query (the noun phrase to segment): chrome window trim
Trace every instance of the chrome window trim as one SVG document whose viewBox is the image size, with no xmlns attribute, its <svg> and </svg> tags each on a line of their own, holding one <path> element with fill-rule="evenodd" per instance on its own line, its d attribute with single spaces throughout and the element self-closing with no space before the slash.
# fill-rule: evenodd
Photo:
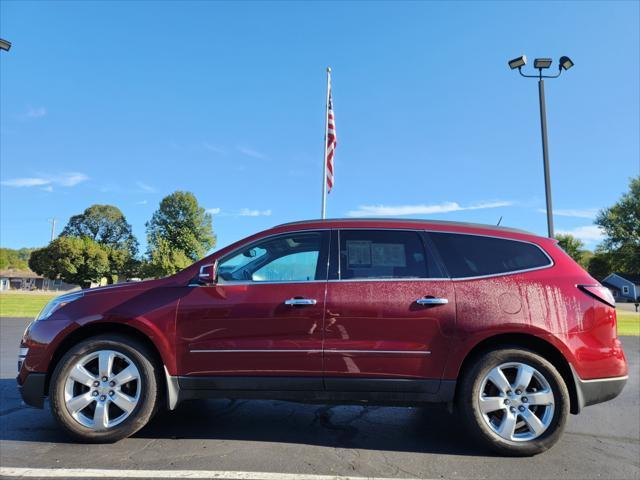
<svg viewBox="0 0 640 480">
<path fill-rule="evenodd" d="M 547 252 L 537 244 L 531 241 L 496 235 L 462 232 L 447 230 L 419 229 L 397 228 L 349 227 L 345 228 L 337 227 L 333 228 L 313 228 L 283 232 L 266 236 L 252 242 L 248 242 L 218 260 L 219 264 L 224 260 L 234 255 L 247 246 L 273 237 L 299 233 L 322 232 L 336 230 L 338 235 L 338 247 L 340 243 L 340 230 L 374 230 L 418 232 L 456 234 L 463 235 L 485 237 L 524 243 L 535 246 L 543 253 L 550 263 L 544 266 L 506 272 L 476 276 L 451 278 L 451 276 L 422 278 L 411 277 L 403 278 L 338 279 L 295 281 L 266 281 L 262 282 L 240 281 L 231 281 L 215 285 L 256 285 L 279 284 L 317 283 L 358 282 L 388 282 L 409 281 L 413 282 L 422 281 L 464 281 L 513 275 L 551 268 L 555 266 L 555 262 Z M 329 264 L 331 257 L 330 253 L 331 245 L 329 245 L 329 254 L 327 258 L 327 275 L 329 272 Z M 338 275 L 341 276 L 341 268 L 338 254 Z"/>
<path fill-rule="evenodd" d="M 331 232 L 332 228 L 311 228 L 309 229 L 297 230 L 277 233 L 268 235 L 255 240 L 251 242 L 244 243 L 236 249 L 220 258 L 215 259 L 218 263 L 218 269 L 224 261 L 237 255 L 246 247 L 274 237 L 283 236 L 300 233 Z M 257 282 L 240 280 L 242 281 L 226 281 L 223 283 L 216 283 L 215 286 L 234 285 L 251 285 L 274 284 L 287 284 L 310 283 L 325 283 L 326 279 L 324 280 L 305 280 L 289 281 L 285 280 L 279 281 L 263 281 Z M 330 255 L 330 237 L 329 242 L 327 260 L 327 276 L 328 274 Z"/>
<path fill-rule="evenodd" d="M 461 232 L 445 230 L 421 229 L 393 228 L 363 228 L 340 228 L 337 230 L 379 230 L 408 231 L 434 233 L 441 233 L 485 237 L 530 244 L 539 249 L 550 262 L 548 265 L 527 269 L 515 270 L 507 272 L 466 277 L 459 277 L 453 278 L 450 276 L 438 278 L 394 278 L 384 279 L 380 278 L 364 279 L 327 280 L 330 282 L 346 282 L 381 281 L 442 281 L 446 280 L 455 281 L 462 281 L 513 275 L 523 273 L 551 268 L 555 265 L 555 262 L 545 250 L 537 244 L 531 241 L 496 235 L 492 235 L 476 233 Z"/>
<path fill-rule="evenodd" d="M 539 249 L 548 260 L 549 264 L 543 266 L 498 273 L 464 277 L 455 277 L 457 278 L 448 277 L 453 281 L 461 281 L 512 275 L 551 268 L 556 264 L 548 253 L 541 247 L 537 244 L 528 240 L 516 239 L 502 236 L 452 231 L 434 230 L 424 230 L 429 233 L 442 233 L 463 235 L 485 237 L 529 244 Z"/>
</svg>

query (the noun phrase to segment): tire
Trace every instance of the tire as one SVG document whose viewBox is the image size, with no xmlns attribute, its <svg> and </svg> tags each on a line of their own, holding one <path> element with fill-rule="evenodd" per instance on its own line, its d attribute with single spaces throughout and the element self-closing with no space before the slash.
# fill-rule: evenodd
<svg viewBox="0 0 640 480">
<path fill-rule="evenodd" d="M 50 381 L 49 396 L 52 414 L 63 428 L 73 437 L 84 442 L 95 443 L 111 443 L 130 436 L 145 426 L 154 414 L 159 403 L 161 381 L 151 353 L 144 345 L 127 336 L 115 334 L 105 334 L 86 339 L 70 349 L 56 365 Z"/>
<path fill-rule="evenodd" d="M 463 374 L 456 397 L 456 406 L 466 427 L 481 444 L 499 454 L 509 456 L 529 456 L 538 454 L 550 448 L 559 440 L 565 427 L 570 408 L 569 392 L 562 377 L 551 363 L 534 352 L 515 347 L 486 352 L 475 358 L 469 369 Z M 524 390 L 518 387 L 526 382 L 529 375 L 530 380 Z"/>
</svg>

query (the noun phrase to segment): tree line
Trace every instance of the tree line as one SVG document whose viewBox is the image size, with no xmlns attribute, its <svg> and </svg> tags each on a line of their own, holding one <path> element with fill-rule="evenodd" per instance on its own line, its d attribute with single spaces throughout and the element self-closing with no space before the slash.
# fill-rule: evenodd
<svg viewBox="0 0 640 480">
<path fill-rule="evenodd" d="M 640 176 L 630 180 L 629 191 L 623 194 L 619 201 L 612 206 L 601 210 L 594 221 L 604 232 L 606 239 L 592 252 L 584 249 L 584 243 L 580 240 L 571 235 L 556 235 L 559 244 L 570 256 L 584 267 L 595 278 L 601 281 L 608 275 L 613 272 L 624 274 L 636 275 L 640 274 Z"/>
<path fill-rule="evenodd" d="M 147 251 L 140 255 L 138 241 L 124 215 L 117 207 L 110 205 L 92 205 L 80 214 L 71 217 L 59 236 L 43 248 L 32 250 L 28 262 L 29 268 L 38 274 L 51 279 L 59 278 L 68 283 L 87 287 L 93 282 L 100 282 L 105 277 L 108 283 L 114 283 L 123 278 L 155 278 L 173 274 L 203 257 L 217 243 L 212 227 L 212 218 L 199 203 L 192 192 L 176 191 L 162 199 L 157 210 L 146 224 Z"/>
</svg>

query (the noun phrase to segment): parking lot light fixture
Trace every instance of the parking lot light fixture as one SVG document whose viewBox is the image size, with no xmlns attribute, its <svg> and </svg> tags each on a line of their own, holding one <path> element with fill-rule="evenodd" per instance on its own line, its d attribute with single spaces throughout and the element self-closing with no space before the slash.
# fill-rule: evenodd
<svg viewBox="0 0 640 480">
<path fill-rule="evenodd" d="M 557 74 L 553 75 L 544 75 L 543 71 L 549 68 L 553 62 L 551 58 L 536 58 L 534 61 L 534 68 L 538 69 L 538 74 L 532 75 L 523 73 L 522 68 L 526 63 L 526 56 L 521 56 L 508 62 L 510 68 L 513 70 L 517 68 L 519 73 L 522 77 L 538 79 L 538 85 L 541 129 L 543 156 L 543 164 L 545 184 L 546 210 L 547 218 L 548 236 L 554 239 L 554 233 L 551 190 L 548 151 L 547 126 L 546 121 L 546 107 L 544 87 L 544 78 L 556 78 L 560 76 L 563 70 L 568 70 L 574 65 L 573 61 L 567 56 L 562 56 L 559 61 L 559 70 Z"/>
<path fill-rule="evenodd" d="M 568 57 L 566 56 L 562 56 L 559 61 L 559 69 L 562 70 L 567 70 L 574 66 L 574 62 Z"/>
<path fill-rule="evenodd" d="M 552 63 L 552 59 L 550 58 L 536 58 L 534 61 L 534 68 L 539 69 L 546 69 L 550 67 Z"/>
<path fill-rule="evenodd" d="M 0 49 L 2 50 L 9 51 L 11 47 L 11 42 L 8 41 L 3 39 L 0 39 Z"/>
<path fill-rule="evenodd" d="M 518 68 L 520 68 L 526 65 L 527 60 L 526 56 L 523 55 L 513 59 L 508 62 L 509 66 L 512 70 Z"/>
</svg>

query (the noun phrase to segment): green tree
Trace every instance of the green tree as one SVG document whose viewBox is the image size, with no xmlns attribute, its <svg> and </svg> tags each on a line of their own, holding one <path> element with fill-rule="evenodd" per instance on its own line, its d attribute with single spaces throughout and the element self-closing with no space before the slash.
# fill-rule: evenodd
<svg viewBox="0 0 640 480">
<path fill-rule="evenodd" d="M 149 264 L 163 267 L 156 271 L 173 273 L 204 256 L 215 244 L 216 239 L 212 229 L 212 217 L 199 205 L 195 196 L 190 192 L 177 191 L 162 199 L 160 206 L 146 225 L 147 232 Z"/>
<path fill-rule="evenodd" d="M 113 283 L 119 276 L 135 276 L 138 263 L 136 257 L 138 250 L 138 242 L 133 234 L 131 225 L 127 221 L 123 214 L 117 207 L 110 205 L 92 205 L 81 214 L 72 216 L 60 235 L 64 237 L 87 237 L 104 247 L 107 253 L 110 267 L 107 276 L 109 283 Z"/>
<path fill-rule="evenodd" d="M 108 250 L 89 237 L 68 237 L 64 236 L 56 239 L 47 246 L 32 252 L 29 262 L 29 267 L 37 273 L 51 279 L 60 278 L 68 283 L 80 285 L 84 288 L 88 287 L 91 282 L 98 282 L 108 274 L 110 270 Z"/>
<path fill-rule="evenodd" d="M 111 205 L 96 205 L 89 206 L 82 214 L 72 216 L 62 232 L 60 236 L 87 237 L 104 246 L 119 250 L 127 250 L 134 258 L 138 250 L 138 242 L 133 234 L 131 225 L 127 222 L 125 217 L 121 211 L 116 207 Z"/>
<path fill-rule="evenodd" d="M 580 240 L 570 234 L 557 234 L 555 237 L 558 241 L 559 246 L 572 258 L 577 262 L 581 264 L 582 260 L 584 251 L 584 243 Z"/>
<path fill-rule="evenodd" d="M 610 255 L 611 267 L 613 271 L 636 274 L 640 271 L 640 176 L 630 180 L 629 191 L 623 195 L 617 203 L 610 207 L 601 211 L 594 222 L 604 230 L 606 237 L 602 246 Z"/>
<path fill-rule="evenodd" d="M 601 281 L 612 272 L 611 262 L 610 255 L 606 252 L 600 250 L 596 251 L 590 259 L 587 267 L 588 273 L 593 277 L 599 281 Z"/>
<path fill-rule="evenodd" d="M 162 277 L 174 274 L 190 265 L 193 261 L 180 250 L 173 248 L 164 238 L 159 238 L 155 247 L 150 253 L 149 260 L 141 266 L 141 275 L 146 278 L 155 277 Z"/>
<path fill-rule="evenodd" d="M 0 248 L 0 269 L 24 270 L 28 269 L 28 259 L 32 250 L 34 249 L 24 249 L 17 250 L 6 248 Z"/>
</svg>

